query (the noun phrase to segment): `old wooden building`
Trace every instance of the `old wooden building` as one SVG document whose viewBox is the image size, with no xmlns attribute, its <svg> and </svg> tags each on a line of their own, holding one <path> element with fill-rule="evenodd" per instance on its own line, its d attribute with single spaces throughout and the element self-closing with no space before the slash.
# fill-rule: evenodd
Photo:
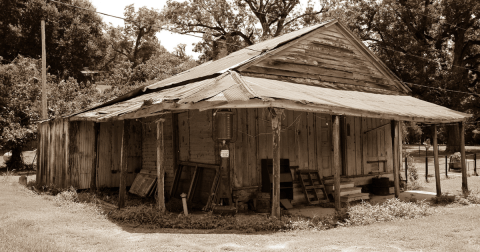
<svg viewBox="0 0 480 252">
<path fill-rule="evenodd" d="M 318 193 L 316 201 L 309 199 L 302 184 L 303 176 L 319 175 L 324 188 L 330 188 L 336 203 L 340 203 L 340 197 L 364 197 L 360 187 L 370 183 L 373 177 L 388 177 L 395 182 L 398 195 L 398 171 L 401 164 L 401 121 L 413 121 L 428 124 L 463 122 L 470 115 L 458 112 L 408 96 L 411 91 L 357 38 L 341 23 L 335 20 L 306 28 L 253 45 L 214 61 L 208 62 L 180 74 L 134 91 L 105 104 L 71 116 L 41 123 L 37 181 L 62 187 L 73 186 L 80 189 L 106 187 L 119 187 L 122 200 L 125 190 L 141 174 L 145 175 L 142 183 L 152 183 L 158 178 L 158 195 L 177 197 L 184 191 L 190 201 L 208 205 L 212 203 L 234 205 L 251 200 L 272 192 L 272 214 L 279 214 L 279 199 L 286 199 L 294 205 L 308 202 L 315 204 L 327 197 Z"/>
</svg>

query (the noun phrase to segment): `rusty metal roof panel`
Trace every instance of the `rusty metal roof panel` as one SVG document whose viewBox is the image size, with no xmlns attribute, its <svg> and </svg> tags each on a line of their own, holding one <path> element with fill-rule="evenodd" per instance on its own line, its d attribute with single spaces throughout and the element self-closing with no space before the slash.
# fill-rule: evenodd
<svg viewBox="0 0 480 252">
<path fill-rule="evenodd" d="M 376 113 L 381 114 L 398 115 L 412 117 L 421 117 L 438 120 L 462 119 L 471 115 L 452 110 L 445 107 L 424 101 L 410 96 L 377 94 L 345 90 L 338 90 L 314 86 L 305 85 L 274 80 L 268 79 L 249 77 L 242 77 L 249 86 L 258 94 L 259 98 L 266 98 L 281 99 L 304 103 L 310 103 L 325 106 L 350 109 Z"/>
<path fill-rule="evenodd" d="M 324 109 L 326 108 L 333 113 L 347 109 L 360 115 L 364 112 L 374 113 L 378 115 L 385 115 L 390 117 L 399 116 L 411 118 L 422 118 L 429 120 L 460 121 L 472 115 L 459 112 L 409 96 L 368 93 L 348 90 L 341 90 L 309 85 L 300 84 L 276 80 L 243 76 L 235 72 L 228 71 L 217 77 L 167 89 L 143 95 L 105 107 L 79 114 L 76 118 L 95 118 L 100 120 L 122 115 L 142 109 L 145 100 L 153 100 L 153 104 L 158 104 L 167 101 L 179 104 L 187 104 L 217 101 L 249 103 L 250 99 L 261 100 L 265 102 L 286 100 Z"/>
<path fill-rule="evenodd" d="M 227 56 L 218 60 L 208 62 L 161 81 L 145 87 L 145 89 L 155 89 L 164 87 L 181 82 L 209 76 L 215 74 L 222 73 L 228 70 L 250 61 L 252 59 L 260 55 L 265 51 L 273 49 L 280 45 L 290 41 L 325 25 L 336 21 L 332 20 L 323 23 L 308 27 L 292 32 L 249 46 L 238 51 L 234 52 Z"/>
</svg>

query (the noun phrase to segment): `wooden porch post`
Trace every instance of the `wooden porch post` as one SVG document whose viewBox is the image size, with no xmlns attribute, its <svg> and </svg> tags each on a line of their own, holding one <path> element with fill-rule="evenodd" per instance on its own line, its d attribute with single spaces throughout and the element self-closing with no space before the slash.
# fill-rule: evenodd
<svg viewBox="0 0 480 252">
<path fill-rule="evenodd" d="M 438 152 L 437 133 L 437 128 L 436 124 L 433 124 L 432 126 L 433 138 L 433 144 L 434 160 L 435 172 L 436 188 L 437 196 L 441 196 L 441 188 L 440 179 L 439 160 Z"/>
<path fill-rule="evenodd" d="M 156 163 L 157 169 L 157 191 L 158 195 L 157 196 L 158 208 L 161 213 L 165 213 L 166 207 L 165 209 L 164 186 L 164 179 L 165 169 L 164 162 L 165 158 L 164 137 L 164 131 L 163 127 L 165 119 L 162 118 L 157 121 L 157 140 L 156 144 L 157 154 L 157 159 Z"/>
<path fill-rule="evenodd" d="M 399 135 L 400 130 L 399 121 L 394 121 L 394 119 L 391 123 L 393 127 L 392 126 L 393 132 L 392 131 L 393 155 L 393 168 L 394 182 L 394 186 L 395 198 L 399 198 L 400 191 L 399 182 L 399 165 L 401 161 L 400 154 L 400 148 L 399 148 L 401 143 L 400 134 Z"/>
<path fill-rule="evenodd" d="M 341 156 L 340 149 L 340 120 L 338 115 L 334 115 L 333 118 L 332 142 L 333 144 L 333 155 L 334 177 L 334 196 L 335 208 L 337 211 L 341 209 L 340 194 L 340 176 L 341 172 L 340 157 Z"/>
<path fill-rule="evenodd" d="M 273 148 L 273 171 L 272 178 L 273 176 L 272 197 L 272 214 L 270 215 L 280 218 L 280 147 L 281 125 L 281 118 L 284 112 L 284 109 L 274 108 L 271 110 L 272 116 Z"/>
<path fill-rule="evenodd" d="M 461 155 L 462 175 L 462 190 L 464 195 L 466 195 L 468 192 L 467 175 L 466 159 L 465 150 L 465 122 L 461 122 L 459 123 L 460 131 L 460 141 Z"/>
<path fill-rule="evenodd" d="M 123 121 L 122 139 L 121 154 L 120 173 L 119 194 L 118 208 L 122 208 L 125 206 L 126 188 L 127 163 L 128 143 L 129 133 L 128 129 L 131 127 L 129 127 L 129 123 L 128 119 Z"/>
</svg>

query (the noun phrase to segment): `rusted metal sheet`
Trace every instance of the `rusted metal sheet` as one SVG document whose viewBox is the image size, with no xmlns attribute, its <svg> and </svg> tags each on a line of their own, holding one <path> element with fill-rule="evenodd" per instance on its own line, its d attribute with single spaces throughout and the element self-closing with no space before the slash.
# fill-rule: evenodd
<svg viewBox="0 0 480 252">
<path fill-rule="evenodd" d="M 364 116 L 362 112 L 374 113 L 379 116 L 401 116 L 411 118 L 411 121 L 422 120 L 429 120 L 460 121 L 471 115 L 451 110 L 444 107 L 405 95 L 388 95 L 345 90 L 340 90 L 261 78 L 242 76 L 236 73 L 227 73 L 217 84 L 205 81 L 190 84 L 186 86 L 175 88 L 138 97 L 122 103 L 129 103 L 139 102 L 143 99 L 153 99 L 161 102 L 167 97 L 172 100 L 176 100 L 178 104 L 207 103 L 220 100 L 238 105 L 242 103 L 246 106 L 251 102 L 259 99 L 263 101 L 289 101 L 307 105 L 311 108 L 318 108 L 341 114 L 346 110 L 352 111 L 349 115 L 358 116 Z M 107 116 L 117 116 L 127 111 L 123 109 L 123 104 L 116 104 L 102 109 L 108 109 L 113 112 Z M 135 111 L 137 107 L 132 107 L 129 111 Z M 228 76 L 235 74 L 235 78 Z M 230 107 L 226 103 L 223 107 Z"/>
<path fill-rule="evenodd" d="M 330 21 L 308 27 L 292 32 L 255 44 L 233 53 L 225 57 L 215 61 L 208 62 L 177 75 L 166 79 L 146 87 L 146 89 L 156 89 L 177 83 L 218 73 L 222 73 L 229 69 L 231 69 L 241 64 L 251 60 L 264 53 L 264 51 L 273 49 L 280 45 L 281 45 L 308 33 L 325 25 L 335 21 Z"/>
</svg>

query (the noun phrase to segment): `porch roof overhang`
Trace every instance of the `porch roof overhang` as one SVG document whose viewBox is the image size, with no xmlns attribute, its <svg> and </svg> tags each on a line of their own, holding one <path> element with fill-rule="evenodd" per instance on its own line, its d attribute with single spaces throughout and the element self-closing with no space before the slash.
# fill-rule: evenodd
<svg viewBox="0 0 480 252">
<path fill-rule="evenodd" d="M 131 119 L 153 116 L 174 111 L 234 108 L 265 108 L 272 107 L 283 108 L 292 110 L 386 119 L 404 121 L 412 121 L 424 123 L 449 123 L 463 121 L 472 115 L 456 111 L 406 95 L 392 95 L 369 93 L 356 91 L 335 89 L 262 78 L 243 76 L 233 71 L 228 71 L 218 77 L 162 90 L 152 93 L 141 95 L 131 99 L 104 107 L 78 114 L 69 119 L 73 121 L 84 120 L 101 122 L 105 121 Z"/>
</svg>

